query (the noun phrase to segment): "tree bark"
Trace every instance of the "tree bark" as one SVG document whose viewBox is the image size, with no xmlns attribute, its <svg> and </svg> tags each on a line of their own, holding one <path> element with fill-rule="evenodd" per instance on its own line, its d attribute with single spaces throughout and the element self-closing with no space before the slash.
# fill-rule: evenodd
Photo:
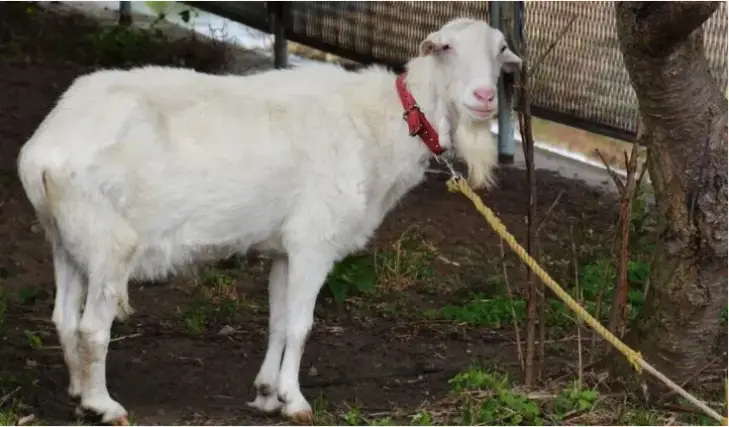
<svg viewBox="0 0 729 427">
<path fill-rule="evenodd" d="M 708 360 L 719 333 L 721 313 L 727 302 L 727 101 L 710 73 L 704 50 L 702 23 L 719 7 L 719 2 L 616 2 L 616 26 L 623 58 L 636 94 L 644 127 L 641 142 L 649 148 L 649 172 L 653 183 L 660 220 L 658 244 L 650 275 L 650 288 L 640 316 L 631 326 L 626 341 L 643 354 L 647 361 L 678 383 L 685 381 Z M 655 384 L 648 383 L 648 399 L 657 397 Z"/>
</svg>

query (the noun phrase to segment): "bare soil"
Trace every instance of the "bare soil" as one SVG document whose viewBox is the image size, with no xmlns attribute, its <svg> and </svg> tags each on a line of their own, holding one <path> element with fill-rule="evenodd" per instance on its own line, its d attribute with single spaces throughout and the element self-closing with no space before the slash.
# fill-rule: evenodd
<svg viewBox="0 0 729 427">
<path fill-rule="evenodd" d="M 341 307 L 322 297 L 317 312 L 317 322 L 304 354 L 301 375 L 303 392 L 312 404 L 322 397 L 335 409 L 358 404 L 371 412 L 413 407 L 446 396 L 449 378 L 473 362 L 497 365 L 518 375 L 513 331 L 457 326 L 443 327 L 403 315 L 455 302 L 467 291 L 489 292 L 488 275 L 499 274 L 501 257 L 498 238 L 464 197 L 446 191 L 443 176 L 433 175 L 390 214 L 377 234 L 372 248 L 389 247 L 409 226 L 418 225 L 423 237 L 449 262 L 434 262 L 434 278 L 428 286 L 414 285 L 378 296 L 378 305 L 368 305 L 366 298 L 353 298 Z M 26 3 L 0 3 L 0 290 L 12 295 L 26 293 L 33 298 L 10 298 L 0 339 L 0 377 L 11 376 L 20 386 L 17 396 L 42 423 L 67 424 L 74 421 L 73 404 L 66 394 L 67 373 L 50 318 L 54 288 L 50 253 L 19 183 L 15 163 L 18 151 L 75 77 L 90 70 L 114 63 L 95 64 L 82 37 L 100 30 L 80 17 L 60 18 L 38 9 L 24 10 Z M 190 333 L 179 320 L 179 310 L 188 304 L 194 289 L 190 278 L 180 277 L 165 282 L 132 284 L 131 301 L 137 313 L 128 321 L 114 326 L 108 361 L 108 381 L 111 394 L 133 413 L 133 422 L 145 424 L 176 424 L 185 423 L 259 425 L 281 422 L 249 411 L 244 403 L 254 397 L 251 385 L 265 352 L 267 323 L 266 260 L 252 255 L 245 260 L 221 264 L 217 268 L 234 278 L 242 310 L 224 323 L 208 323 L 201 334 Z M 541 250 L 558 280 L 569 278 L 564 260 L 569 252 L 569 227 L 574 227 L 581 245 L 608 246 L 618 210 L 615 200 L 581 183 L 539 170 L 539 212 L 544 213 L 561 192 L 563 196 L 543 225 Z M 525 236 L 526 188 L 523 170 L 500 169 L 498 187 L 481 195 L 522 242 Z M 187 60 L 204 57 L 212 71 L 218 68 L 217 56 L 189 44 L 184 49 Z M 157 63 L 179 63 L 180 45 L 151 54 Z M 523 286 L 524 271 L 509 254 L 510 280 L 517 289 Z M 549 370 L 562 373 L 567 363 L 556 357 Z M 43 344 L 35 347 L 28 338 L 29 333 L 39 336 Z M 228 324 L 234 332 L 219 336 L 218 331 Z M 403 310 L 382 310 L 391 302 Z M 205 70 L 205 63 L 200 60 L 193 66 Z M 127 59 L 119 67 L 134 65 Z M 152 62 L 147 56 L 137 63 Z"/>
</svg>

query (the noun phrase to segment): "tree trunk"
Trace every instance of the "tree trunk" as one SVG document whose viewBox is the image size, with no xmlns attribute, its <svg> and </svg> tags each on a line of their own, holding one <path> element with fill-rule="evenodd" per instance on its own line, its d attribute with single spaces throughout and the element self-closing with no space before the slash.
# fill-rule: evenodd
<svg viewBox="0 0 729 427">
<path fill-rule="evenodd" d="M 642 311 L 626 337 L 628 344 L 640 351 L 648 362 L 680 384 L 688 379 L 708 360 L 719 333 L 721 313 L 727 302 L 727 101 L 710 73 L 704 50 L 702 25 L 719 6 L 719 2 L 616 2 L 616 25 L 621 50 L 638 102 L 644 129 L 640 141 L 649 148 L 649 172 L 654 186 L 660 223 L 658 244 L 650 275 L 650 288 Z M 655 398 L 657 390 L 649 383 L 647 398 Z"/>
</svg>

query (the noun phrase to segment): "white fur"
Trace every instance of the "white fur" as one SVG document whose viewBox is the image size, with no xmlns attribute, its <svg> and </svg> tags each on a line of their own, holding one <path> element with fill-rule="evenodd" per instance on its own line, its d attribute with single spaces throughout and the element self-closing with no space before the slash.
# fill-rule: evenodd
<svg viewBox="0 0 729 427">
<path fill-rule="evenodd" d="M 53 315 L 70 373 L 69 393 L 81 397 L 82 406 L 101 413 L 105 422 L 126 416 L 126 410 L 109 396 L 104 371 L 112 321 L 130 314 L 126 283 L 131 279 L 159 279 L 191 265 L 254 249 L 272 252 L 276 256 L 269 280 L 270 306 L 269 342 L 265 359 L 255 380 L 259 395 L 251 406 L 297 418 L 311 416 L 311 408 L 299 390 L 298 373 L 306 338 L 312 326 L 315 298 L 334 262 L 363 247 L 394 204 L 423 179 L 431 154 L 419 138 L 409 137 L 392 73 L 378 66 L 352 73 L 331 65 L 314 65 L 292 70 L 273 71 L 251 76 L 212 76 L 189 70 L 157 67 L 99 71 L 76 79 L 19 154 L 18 167 L 22 184 L 45 229 L 53 250 L 57 292 Z M 514 70 L 521 62 L 510 50 L 500 52 L 504 36 L 481 21 L 458 19 L 429 36 L 421 46 L 422 55 L 408 62 L 408 86 L 422 109 L 440 132 L 443 144 L 467 163 L 473 185 L 490 184 L 497 150 L 488 130 L 488 117 L 475 117 L 467 107 L 477 105 L 471 93 L 475 88 L 496 85 L 500 68 Z"/>
</svg>

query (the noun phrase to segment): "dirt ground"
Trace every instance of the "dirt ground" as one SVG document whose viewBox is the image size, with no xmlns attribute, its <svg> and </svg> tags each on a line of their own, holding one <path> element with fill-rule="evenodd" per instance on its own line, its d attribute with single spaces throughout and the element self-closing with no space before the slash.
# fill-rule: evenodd
<svg viewBox="0 0 729 427">
<path fill-rule="evenodd" d="M 518 374 L 512 330 L 440 324 L 418 320 L 414 314 L 459 301 L 466 292 L 489 292 L 489 277 L 499 273 L 501 256 L 497 237 L 464 197 L 447 192 L 441 175 L 434 175 L 399 205 L 380 228 L 372 248 L 389 248 L 409 226 L 417 226 L 422 238 L 440 254 L 427 285 L 418 282 L 385 291 L 373 301 L 354 296 L 341 306 L 322 295 L 316 323 L 302 362 L 302 390 L 313 406 L 326 400 L 329 410 L 357 405 L 369 412 L 418 407 L 444 397 L 449 391 L 448 378 L 473 363 L 496 365 Z M 12 375 L 19 388 L 15 396 L 44 424 L 74 423 L 73 404 L 66 394 L 67 374 L 52 324 L 53 278 L 50 253 L 18 181 L 15 163 L 18 151 L 75 76 L 116 60 L 110 56 L 101 63 L 93 60 L 83 34 L 99 30 L 77 18 L 63 20 L 7 2 L 0 5 L 0 291 L 26 296 L 8 300 L 0 342 L 0 375 Z M 255 396 L 251 385 L 265 352 L 267 323 L 266 260 L 252 255 L 243 261 L 218 264 L 217 269 L 232 279 L 241 309 L 223 321 L 208 321 L 200 332 L 194 334 L 179 321 L 181 312 L 194 296 L 194 280 L 182 276 L 163 283 L 133 283 L 130 300 L 137 313 L 128 321 L 114 326 L 108 361 L 108 381 L 111 394 L 132 412 L 132 421 L 142 424 L 214 424 L 261 425 L 282 422 L 249 411 L 244 403 Z M 543 224 L 541 250 L 556 278 L 564 280 L 570 276 L 564 261 L 570 249 L 569 232 L 571 226 L 582 247 L 607 247 L 618 211 L 615 200 L 578 182 L 539 170 L 539 212 L 545 213 L 561 192 L 560 201 Z M 520 241 L 524 241 L 526 183 L 522 170 L 500 169 L 498 187 L 481 195 Z M 179 57 L 192 58 L 199 47 L 159 53 L 158 62 L 179 63 Z M 510 279 L 518 290 L 524 283 L 524 271 L 509 254 Z M 568 363 L 555 356 L 549 372 L 564 372 Z M 216 55 L 210 55 L 196 68 L 217 68 Z"/>
</svg>

